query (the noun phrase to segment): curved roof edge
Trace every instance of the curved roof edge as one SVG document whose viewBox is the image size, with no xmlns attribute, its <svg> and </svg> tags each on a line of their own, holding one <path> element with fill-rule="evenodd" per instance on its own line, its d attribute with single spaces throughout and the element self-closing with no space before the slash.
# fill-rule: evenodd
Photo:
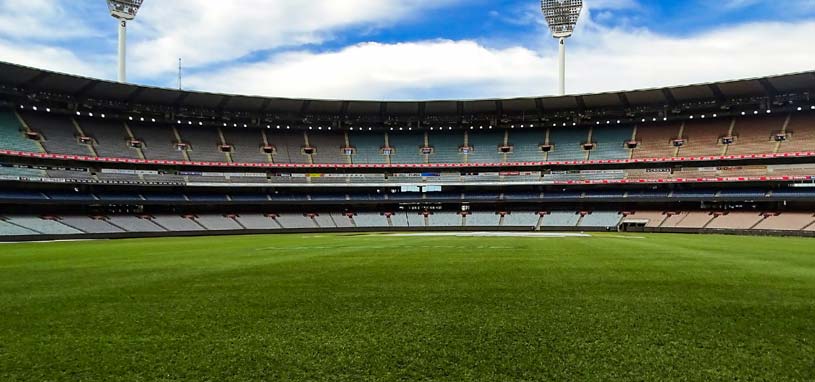
<svg viewBox="0 0 815 382">
<path fill-rule="evenodd" d="M 140 104 L 148 104 L 179 108 L 215 109 L 254 113 L 286 113 L 360 116 L 369 115 L 456 115 L 517 114 L 546 111 L 564 111 L 580 109 L 623 108 L 659 105 L 669 105 L 693 102 L 710 102 L 749 97 L 767 97 L 804 91 L 815 90 L 815 70 L 811 71 L 748 79 L 670 87 L 576 95 L 500 99 L 401 101 L 301 99 L 225 94 L 179 90 L 121 83 L 49 71 L 0 61 L 0 84 L 18 89 L 58 93 L 78 98 L 88 98 Z"/>
</svg>

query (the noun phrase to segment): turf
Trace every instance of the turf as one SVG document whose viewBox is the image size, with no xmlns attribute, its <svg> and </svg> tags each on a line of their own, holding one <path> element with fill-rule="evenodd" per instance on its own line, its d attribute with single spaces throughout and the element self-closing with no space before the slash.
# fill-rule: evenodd
<svg viewBox="0 0 815 382">
<path fill-rule="evenodd" d="M 203 238 L 188 238 L 0 245 L 0 381 L 246 381 L 250 380 L 369 381 L 509 381 L 542 380 L 573 381 L 615 380 L 626 381 L 815 381 L 815 239 L 665 235 L 640 238 L 602 235 L 591 238 L 485 238 L 288 235 Z"/>
</svg>

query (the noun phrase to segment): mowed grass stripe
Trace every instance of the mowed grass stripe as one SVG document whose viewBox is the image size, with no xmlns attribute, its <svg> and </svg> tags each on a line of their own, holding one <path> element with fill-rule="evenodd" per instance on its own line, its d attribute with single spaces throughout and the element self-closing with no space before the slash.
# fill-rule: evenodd
<svg viewBox="0 0 815 382">
<path fill-rule="evenodd" d="M 651 235 L 635 240 L 608 234 L 587 238 L 415 237 L 328 235 L 263 236 L 184 238 L 2 245 L 0 253 L 0 381 L 277 380 L 589 380 L 738 380 L 807 381 L 815 379 L 815 241 L 808 239 L 711 236 Z"/>
</svg>

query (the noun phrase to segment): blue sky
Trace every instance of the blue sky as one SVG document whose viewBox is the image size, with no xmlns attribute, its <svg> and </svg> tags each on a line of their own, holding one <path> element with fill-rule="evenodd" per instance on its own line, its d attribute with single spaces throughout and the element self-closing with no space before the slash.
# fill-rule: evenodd
<svg viewBox="0 0 815 382">
<path fill-rule="evenodd" d="M 555 42 L 548 35 L 536 0 L 245 0 L 203 2 L 194 0 L 146 0 L 138 18 L 129 28 L 129 81 L 175 88 L 177 59 L 181 57 L 185 64 L 183 87 L 190 89 L 276 96 L 327 98 L 423 99 L 514 97 L 552 94 L 556 80 Z M 815 31 L 815 0 L 739 0 L 701 1 L 587 0 L 580 24 L 569 46 L 569 92 L 581 93 L 673 85 L 757 76 L 815 69 L 815 50 L 811 41 Z M 115 78 L 116 27 L 103 0 L 0 0 L 0 60 L 107 79 Z"/>
</svg>

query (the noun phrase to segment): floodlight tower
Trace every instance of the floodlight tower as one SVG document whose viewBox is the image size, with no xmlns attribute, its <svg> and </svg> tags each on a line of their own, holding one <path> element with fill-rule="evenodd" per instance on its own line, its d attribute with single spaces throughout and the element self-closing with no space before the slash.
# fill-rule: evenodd
<svg viewBox="0 0 815 382">
<path fill-rule="evenodd" d="M 126 83 L 126 42 L 127 22 L 135 19 L 139 9 L 141 7 L 143 0 L 107 0 L 111 16 L 119 21 L 118 48 L 118 81 L 122 83 Z"/>
<path fill-rule="evenodd" d="M 559 39 L 559 95 L 566 95 L 565 82 L 566 50 L 566 39 L 572 36 L 573 33 L 583 7 L 583 0 L 542 0 L 542 10 L 554 38 Z"/>
</svg>

